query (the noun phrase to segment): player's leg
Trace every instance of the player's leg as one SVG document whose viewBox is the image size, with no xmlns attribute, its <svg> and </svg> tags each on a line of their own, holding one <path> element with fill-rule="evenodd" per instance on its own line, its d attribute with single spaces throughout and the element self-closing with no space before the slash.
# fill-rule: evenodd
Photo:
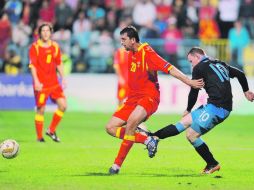
<svg viewBox="0 0 254 190">
<path fill-rule="evenodd" d="M 122 114 L 125 111 L 121 112 L 119 111 L 115 113 L 118 117 L 117 117 L 113 115 L 111 119 L 109 121 L 106 126 L 106 132 L 110 135 L 119 138 L 123 139 L 124 137 L 125 132 L 125 128 L 123 127 L 126 123 L 126 121 L 122 120 L 125 118 L 121 119 L 120 120 L 121 115 L 124 117 L 124 114 Z M 121 153 L 122 153 L 121 148 L 120 148 L 119 152 L 115 160 L 113 165 L 112 166 L 109 170 L 109 174 L 118 174 L 121 166 L 122 164 L 123 163 L 119 161 L 122 156 Z M 132 144 L 127 146 L 130 146 L 128 150 L 131 148 Z M 121 143 L 121 147 L 123 146 Z M 128 151 L 126 154 L 127 155 Z"/>
<path fill-rule="evenodd" d="M 146 112 L 145 108 L 139 105 L 137 105 L 133 111 L 131 113 L 127 121 L 125 135 L 134 136 L 135 134 L 135 132 L 137 128 L 137 126 L 145 120 L 147 116 L 147 112 Z"/>
<path fill-rule="evenodd" d="M 119 150 L 118 153 L 117 157 L 115 159 L 113 166 L 109 169 L 109 173 L 112 174 L 117 174 L 119 171 L 129 151 L 135 142 L 142 143 L 144 143 L 148 137 L 145 135 L 136 132 L 136 129 L 139 124 L 146 119 L 147 114 L 145 109 L 141 106 L 138 105 L 131 113 L 128 118 L 125 130 L 124 137 Z"/>
<path fill-rule="evenodd" d="M 144 122 L 140 123 L 142 124 L 139 124 L 136 130 L 136 132 L 149 136 L 153 136 L 150 134 L 152 134 L 148 129 Z"/>
<path fill-rule="evenodd" d="M 109 122 L 107 123 L 106 128 L 107 133 L 117 138 L 123 139 L 125 134 L 126 128 L 126 124 L 129 117 L 132 112 L 135 108 L 135 105 L 124 104 L 122 107 L 115 112 Z M 140 134 L 138 130 L 134 135 L 138 137 L 134 139 L 140 140 L 139 139 Z M 145 136 L 147 136 L 146 134 Z"/>
<path fill-rule="evenodd" d="M 137 129 L 137 126 L 141 123 L 150 117 L 157 109 L 159 104 L 159 100 L 157 98 L 146 96 L 138 101 L 137 103 L 138 105 L 134 111 L 133 110 L 132 114 L 129 118 L 129 122 L 126 124 L 135 128 L 132 128 L 131 133 Z M 139 134 L 135 135 L 135 142 L 145 144 L 148 150 L 148 154 L 150 158 L 154 157 L 157 151 L 157 148 L 159 140 L 158 137 L 156 137 L 152 135 L 149 135 L 147 138 L 146 134 L 142 133 L 137 133 Z M 138 114 L 134 112 L 135 111 L 139 111 L 140 108 L 140 112 L 140 113 L 144 115 L 140 115 L 141 120 L 138 121 L 138 125 L 137 125 L 137 121 L 135 124 L 135 117 L 139 116 L 138 115 Z M 132 116 L 133 114 L 133 117 L 130 117 Z M 126 133 L 127 135 L 129 134 L 127 133 Z"/>
<path fill-rule="evenodd" d="M 186 131 L 186 136 L 189 142 L 192 144 L 196 151 L 203 159 L 206 163 L 206 167 L 203 169 L 202 173 L 208 173 L 206 174 L 212 173 L 220 169 L 220 167 L 219 163 L 214 157 L 206 143 L 200 138 L 201 134 L 198 133 L 191 128 L 188 128 Z"/>
<path fill-rule="evenodd" d="M 157 150 L 157 146 L 158 142 L 157 137 L 156 139 L 152 136 L 148 136 L 145 134 L 138 132 L 136 132 L 138 126 L 146 119 L 148 115 L 148 111 L 143 106 L 139 105 L 137 105 L 133 112 L 130 115 L 127 121 L 125 134 L 124 139 L 132 141 L 136 143 L 141 143 L 146 145 L 148 149 L 149 155 L 149 157 L 153 157 L 155 154 Z"/>
<path fill-rule="evenodd" d="M 118 153 L 117 157 L 115 159 L 113 166 L 109 169 L 109 173 L 112 174 L 117 174 L 119 171 L 129 151 L 133 145 L 135 141 L 135 130 L 138 124 L 142 122 L 145 118 L 146 117 L 146 113 L 144 109 L 140 106 L 137 106 L 131 113 L 129 116 L 124 133 L 124 137 L 119 150 Z M 109 122 L 109 123 L 106 128 L 108 133 L 112 135 L 116 134 L 115 136 L 117 136 L 118 130 L 124 128 L 108 127 L 109 124 L 113 122 Z M 117 119 L 112 118 L 111 120 L 115 121 Z M 127 122 L 123 123 L 124 124 Z"/>
<path fill-rule="evenodd" d="M 206 163 L 207 164 L 203 171 L 203 173 L 209 174 L 220 169 L 220 166 L 217 160 L 216 160 L 206 144 L 200 137 L 202 135 L 208 132 L 212 129 L 218 124 L 225 120 L 228 116 L 230 112 L 222 108 L 219 108 L 211 104 L 207 104 L 209 105 L 202 106 L 195 110 L 191 113 L 193 122 L 192 123 L 189 129 L 187 129 L 186 134 L 187 138 L 191 143 L 194 147 L 197 152 L 203 159 Z"/>
<path fill-rule="evenodd" d="M 153 137 L 149 137 L 146 135 L 141 134 L 136 132 L 137 126 L 144 121 L 147 117 L 147 113 L 146 109 L 139 105 L 136 106 L 136 107 L 130 115 L 127 121 L 125 133 L 123 141 L 121 145 L 117 156 L 115 160 L 114 165 L 110 169 L 110 173 L 114 174 L 118 172 L 124 161 L 129 151 L 134 143 L 134 142 L 139 143 L 146 144 L 149 152 L 149 156 L 152 157 L 154 156 L 157 150 L 157 148 L 158 140 Z"/>
<path fill-rule="evenodd" d="M 119 138 L 123 139 L 125 132 L 125 128 L 123 127 L 126 123 L 126 121 L 130 113 L 131 108 L 128 106 L 124 105 L 120 108 L 122 109 L 117 110 L 106 125 L 106 132 L 110 135 Z M 117 157 L 114 162 L 114 163 L 110 169 L 109 170 L 109 174 L 118 174 L 119 171 L 122 164 L 122 163 L 119 162 L 119 157 L 121 157 L 120 153 L 118 153 Z M 130 149 L 132 145 L 131 145 L 129 149 Z"/>
<path fill-rule="evenodd" d="M 124 85 L 121 85 L 119 82 L 118 87 L 117 97 L 118 99 L 118 108 L 122 108 L 120 107 L 124 106 L 124 102 L 126 101 L 127 97 L 128 86 Z M 137 132 L 144 133 L 142 134 L 148 135 L 149 132 L 145 124 L 143 123 L 141 123 L 137 128 Z M 122 131 L 121 129 L 122 132 L 124 130 L 125 131 L 125 128 L 124 127 Z M 124 134 L 125 132 L 123 132 L 123 133 Z M 120 132 L 120 128 L 119 130 Z"/>
<path fill-rule="evenodd" d="M 124 137 L 126 129 L 126 122 L 119 118 L 113 116 L 107 124 L 105 128 L 106 128 L 106 132 L 110 135 L 120 139 L 124 139 Z M 147 137 L 148 135 L 147 136 L 148 131 L 146 127 L 142 122 L 138 127 L 140 127 L 141 128 L 137 129 L 134 135 L 137 140 L 137 141 L 134 142 L 140 143 L 139 139 L 140 135 Z"/>
<path fill-rule="evenodd" d="M 156 153 L 158 141 L 154 141 L 153 137 L 148 137 L 145 135 L 136 132 L 137 126 L 145 120 L 151 115 L 155 112 L 158 106 L 158 101 L 154 100 L 149 97 L 144 97 L 144 98 L 137 101 L 138 105 L 132 104 L 127 102 L 122 109 L 115 113 L 114 115 L 120 118 L 122 117 L 123 120 L 127 121 L 124 138 L 119 150 L 118 154 L 115 160 L 114 165 L 110 168 L 109 172 L 110 174 L 114 174 L 118 173 L 120 168 L 126 157 L 134 142 L 146 144 L 149 144 L 149 150 L 153 150 L 153 157 L 155 153 L 155 151 Z"/>
<path fill-rule="evenodd" d="M 57 108 L 53 115 L 51 122 L 47 131 L 46 134 L 47 135 L 54 141 L 56 142 L 60 142 L 60 139 L 57 137 L 56 130 L 59 124 L 63 117 L 65 110 L 66 112 L 67 104 L 66 99 L 63 97 L 59 98 L 58 97 L 55 101 L 57 105 Z"/>
<path fill-rule="evenodd" d="M 148 136 L 139 132 L 137 132 L 137 128 L 145 119 L 146 121 L 147 116 L 147 112 L 145 108 L 143 106 L 137 105 L 136 107 L 130 115 L 127 121 L 125 133 L 124 139 L 128 139 L 133 141 L 136 143 L 138 143 L 147 144 L 145 143 L 148 138 Z"/>
<path fill-rule="evenodd" d="M 44 114 L 46 105 L 46 102 L 48 98 L 48 94 L 42 91 L 35 91 L 34 89 L 34 94 L 36 106 L 36 112 L 34 120 L 35 120 L 35 125 L 37 137 L 37 141 L 40 142 L 45 142 L 45 141 L 43 137 L 44 118 Z"/>
<path fill-rule="evenodd" d="M 37 107 L 35 118 L 34 121 L 35 119 L 35 125 L 37 137 L 37 141 L 40 142 L 45 142 L 44 138 L 43 137 L 43 133 L 44 119 L 45 105 L 43 106 Z"/>
<path fill-rule="evenodd" d="M 107 123 L 105 128 L 107 133 L 112 136 L 122 139 L 123 139 L 125 132 L 125 128 L 123 127 L 126 123 L 127 122 L 122 119 L 115 116 L 112 116 L 108 123 Z"/>
<path fill-rule="evenodd" d="M 174 136 L 179 134 L 185 130 L 191 125 L 192 121 L 192 119 L 191 114 L 188 114 L 182 118 L 181 121 L 175 124 L 171 124 L 151 134 L 158 137 L 161 139 L 164 139 L 169 137 Z"/>
<path fill-rule="evenodd" d="M 57 87 L 50 92 L 50 96 L 51 100 L 57 104 L 57 108 L 53 115 L 53 119 L 52 117 L 51 123 L 46 133 L 52 140 L 56 142 L 60 142 L 60 140 L 57 136 L 56 133 L 56 129 L 59 125 L 59 124 L 63 117 L 64 113 L 65 112 L 67 108 L 67 104 L 65 96 L 63 92 L 63 90 L 61 86 L 59 84 Z"/>
</svg>

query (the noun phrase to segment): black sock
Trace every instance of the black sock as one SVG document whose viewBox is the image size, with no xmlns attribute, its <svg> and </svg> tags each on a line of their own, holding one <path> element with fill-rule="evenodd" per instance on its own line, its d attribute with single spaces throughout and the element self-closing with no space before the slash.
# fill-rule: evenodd
<svg viewBox="0 0 254 190">
<path fill-rule="evenodd" d="M 217 165 L 218 163 L 214 158 L 208 147 L 204 142 L 203 144 L 202 144 L 198 147 L 195 148 L 195 149 L 202 158 L 204 159 L 208 166 L 209 165 Z"/>
<path fill-rule="evenodd" d="M 179 134 L 179 132 L 175 125 L 171 124 L 151 134 L 154 136 L 156 136 L 160 138 L 161 139 L 168 138 L 166 137 L 174 136 L 178 134 Z"/>
</svg>

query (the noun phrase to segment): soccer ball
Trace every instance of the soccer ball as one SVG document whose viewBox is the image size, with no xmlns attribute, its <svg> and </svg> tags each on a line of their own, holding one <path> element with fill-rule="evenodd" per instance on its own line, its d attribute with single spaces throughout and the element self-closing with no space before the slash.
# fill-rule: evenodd
<svg viewBox="0 0 254 190">
<path fill-rule="evenodd" d="M 9 159 L 14 158 L 18 155 L 19 149 L 19 145 L 16 141 L 11 139 L 8 139 L 6 140 L 2 143 L 0 145 L 0 152 L 4 158 L 5 158 Z"/>
</svg>

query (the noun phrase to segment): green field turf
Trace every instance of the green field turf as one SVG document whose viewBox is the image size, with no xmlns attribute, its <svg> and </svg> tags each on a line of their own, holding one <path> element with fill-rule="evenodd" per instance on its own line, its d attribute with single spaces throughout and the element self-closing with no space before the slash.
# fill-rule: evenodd
<svg viewBox="0 0 254 190">
<path fill-rule="evenodd" d="M 58 130 L 58 134 L 62 141 L 61 143 L 56 143 L 45 137 L 46 143 L 39 143 L 35 141 L 35 133 L 33 124 L 34 112 L 6 112 L 0 111 L 0 140 L 11 138 L 17 140 L 20 144 L 21 152 L 15 159 L 10 160 L 0 157 L 0 190 L 6 190 L 17 189 L 40 190 L 55 189 L 60 190 L 64 189 L 113 190 L 124 190 L 128 189 L 135 190 L 166 190 L 170 189 L 175 190 L 187 190 L 197 189 L 208 190 L 212 189 L 221 190 L 247 190 L 254 189 L 254 116 L 238 116 L 232 115 L 229 119 L 207 134 L 203 138 L 210 147 L 216 158 L 221 164 L 222 170 L 211 175 L 203 175 L 199 174 L 205 164 L 197 154 L 193 148 L 187 141 L 184 134 L 168 139 L 164 140 L 159 143 L 159 148 L 156 157 L 150 159 L 147 154 L 147 150 L 144 150 L 144 145 L 138 144 L 133 147 L 118 176 L 107 176 L 108 169 L 112 164 L 118 150 L 121 140 L 111 137 L 105 133 L 104 126 L 110 117 L 110 114 L 81 113 L 67 112 Z M 181 117 L 176 115 L 154 115 L 147 123 L 150 129 L 154 130 L 167 124 L 175 122 Z M 47 126 L 51 118 L 51 114 L 46 114 L 45 118 Z"/>
</svg>

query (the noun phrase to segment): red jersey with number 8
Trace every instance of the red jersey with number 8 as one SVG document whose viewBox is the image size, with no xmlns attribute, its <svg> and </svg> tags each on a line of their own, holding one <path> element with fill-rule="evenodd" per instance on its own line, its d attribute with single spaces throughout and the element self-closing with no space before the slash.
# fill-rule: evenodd
<svg viewBox="0 0 254 190">
<path fill-rule="evenodd" d="M 31 45 L 29 53 L 30 60 L 30 64 L 29 67 L 35 67 L 36 69 L 39 81 L 43 84 L 43 88 L 47 88 L 55 86 L 59 84 L 56 70 L 56 66 L 61 64 L 61 52 L 59 47 L 57 43 L 53 41 L 50 41 L 48 47 L 43 47 L 42 45 L 42 41 L 39 39 Z"/>
</svg>

